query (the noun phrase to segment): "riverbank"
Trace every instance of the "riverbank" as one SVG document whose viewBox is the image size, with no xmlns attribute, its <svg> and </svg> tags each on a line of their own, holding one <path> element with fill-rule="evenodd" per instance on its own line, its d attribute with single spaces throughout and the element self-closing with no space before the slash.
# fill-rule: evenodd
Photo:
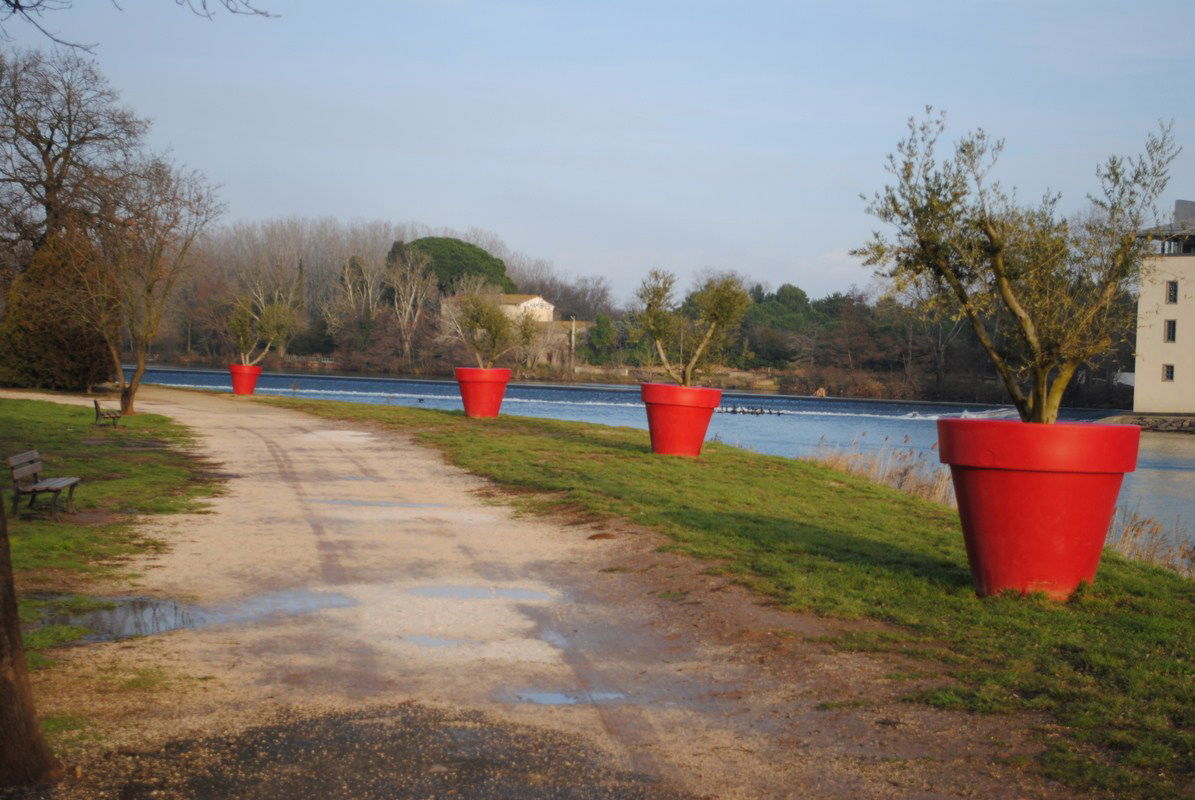
<svg viewBox="0 0 1195 800">
<path fill-rule="evenodd" d="M 1167 433 L 1182 433 L 1195 434 L 1195 414 L 1191 415 L 1125 414 L 1118 414 L 1099 421 L 1111 424 L 1127 424 L 1138 425 L 1145 431 Z"/>
<path fill-rule="evenodd" d="M 372 423 L 409 433 L 441 451 L 453 462 L 516 493 L 513 501 L 525 510 L 586 520 L 620 520 L 665 534 L 677 550 L 712 562 L 711 570 L 733 577 L 786 608 L 849 619 L 873 619 L 895 629 L 835 637 L 833 644 L 843 649 L 902 653 L 943 671 L 949 680 L 934 688 L 910 693 L 909 700 L 978 713 L 1041 712 L 1050 715 L 1066 735 L 1052 738 L 1039 763 L 1044 772 L 1076 786 L 1109 790 L 1121 797 L 1180 797 L 1190 790 L 1195 780 L 1190 748 L 1195 732 L 1189 710 L 1195 706 L 1195 582 L 1107 553 L 1096 585 L 1066 605 L 1016 598 L 977 599 L 972 592 L 956 516 L 949 510 L 816 465 L 750 453 L 713 444 L 700 461 L 651 457 L 644 432 L 582 424 L 504 417 L 491 422 L 470 421 L 451 413 L 311 401 L 261 400 L 333 419 Z"/>
</svg>

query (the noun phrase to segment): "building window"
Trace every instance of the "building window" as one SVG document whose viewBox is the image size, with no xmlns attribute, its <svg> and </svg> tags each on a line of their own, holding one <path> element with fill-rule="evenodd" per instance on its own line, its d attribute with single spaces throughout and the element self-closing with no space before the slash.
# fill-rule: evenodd
<svg viewBox="0 0 1195 800">
<path fill-rule="evenodd" d="M 1172 382 L 1174 379 L 1174 375 L 1175 369 L 1173 364 L 1164 364 L 1162 368 L 1162 378 L 1164 382 Z"/>
<path fill-rule="evenodd" d="M 1164 342 L 1171 343 L 1176 342 L 1176 320 L 1164 320 Z"/>
<path fill-rule="evenodd" d="M 1178 281 L 1174 280 L 1166 282 L 1166 304 L 1174 304 L 1178 302 Z"/>
</svg>

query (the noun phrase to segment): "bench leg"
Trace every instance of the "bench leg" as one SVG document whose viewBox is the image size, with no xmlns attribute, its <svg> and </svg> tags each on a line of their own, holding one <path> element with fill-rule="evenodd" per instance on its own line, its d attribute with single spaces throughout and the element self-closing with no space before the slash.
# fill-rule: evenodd
<svg viewBox="0 0 1195 800">
<path fill-rule="evenodd" d="M 13 491 L 12 512 L 12 517 L 17 517 L 19 510 L 19 502 L 20 494 L 15 488 Z"/>
<path fill-rule="evenodd" d="M 66 505 L 68 513 L 73 514 L 77 513 L 73 504 L 73 495 L 77 484 L 74 484 L 69 487 Z"/>
<path fill-rule="evenodd" d="M 52 503 L 51 510 L 54 521 L 60 521 L 59 510 L 59 498 L 61 490 L 52 492 Z"/>
</svg>

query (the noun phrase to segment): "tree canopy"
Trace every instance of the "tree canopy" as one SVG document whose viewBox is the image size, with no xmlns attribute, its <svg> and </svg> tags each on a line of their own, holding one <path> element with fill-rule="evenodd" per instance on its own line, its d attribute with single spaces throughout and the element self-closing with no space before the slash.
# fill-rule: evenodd
<svg viewBox="0 0 1195 800">
<path fill-rule="evenodd" d="M 460 279 L 474 274 L 505 292 L 516 292 L 517 288 L 507 275 L 505 263 L 482 248 L 459 239 L 448 237 L 426 237 L 410 242 L 409 246 L 426 254 L 431 260 L 430 268 L 436 276 L 441 293 L 448 293 Z"/>
<path fill-rule="evenodd" d="M 1065 389 L 1078 369 L 1113 349 L 1131 330 L 1131 304 L 1123 302 L 1151 249 L 1142 232 L 1167 181 L 1169 167 L 1178 152 L 1168 125 L 1148 136 L 1141 156 L 1111 156 L 1095 169 L 1099 186 L 1084 214 L 1068 218 L 1058 211 L 1060 196 L 1050 192 L 1033 205 L 1021 202 L 990 177 L 1004 145 L 981 130 L 969 133 L 956 143 L 952 154 L 941 159 L 935 151 L 945 128 L 945 117 L 928 108 L 924 120 L 909 119 L 909 133 L 888 159 L 887 169 L 895 181 L 874 196 L 868 212 L 890 227 L 888 235 L 877 231 L 870 242 L 855 251 L 899 289 L 921 288 L 940 305 L 966 318 L 1025 422 L 1055 423 Z"/>
</svg>

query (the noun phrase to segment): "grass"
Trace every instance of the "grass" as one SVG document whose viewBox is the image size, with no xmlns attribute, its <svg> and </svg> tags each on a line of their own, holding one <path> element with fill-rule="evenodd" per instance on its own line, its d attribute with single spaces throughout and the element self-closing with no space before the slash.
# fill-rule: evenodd
<svg viewBox="0 0 1195 800">
<path fill-rule="evenodd" d="M 975 598 L 954 510 L 816 463 L 760 455 L 712 443 L 699 461 L 651 456 L 645 431 L 515 417 L 484 421 L 437 411 L 264 397 L 266 402 L 336 419 L 377 423 L 408 433 L 443 452 L 454 463 L 514 492 L 517 506 L 530 511 L 625 521 L 666 534 L 678 551 L 717 562 L 717 568 L 790 609 L 846 619 L 868 618 L 890 624 L 888 632 L 855 633 L 833 640 L 833 646 L 863 651 L 894 651 L 941 665 L 951 684 L 907 699 L 974 713 L 1040 712 L 1053 718 L 1066 735 L 1052 738 L 1039 766 L 1049 775 L 1083 788 L 1103 790 L 1118 797 L 1173 798 L 1188 796 L 1195 784 L 1195 584 L 1169 571 L 1106 553 L 1097 582 L 1065 604 L 1012 596 Z"/>
<path fill-rule="evenodd" d="M 42 401 L 0 399 L 0 454 L 6 456 L 33 449 L 39 451 L 46 476 L 77 476 L 83 479 L 75 494 L 75 505 L 81 516 L 64 515 L 56 523 L 48 512 L 49 500 L 43 496 L 31 512 L 23 499 L 18 515 L 8 521 L 14 569 L 21 592 L 21 620 L 29 625 L 45 617 L 103 608 L 104 601 L 73 593 L 74 588 L 94 579 L 116 576 L 130 556 L 160 549 L 162 544 L 137 532 L 135 523 L 139 515 L 196 511 L 219 487 L 210 466 L 187 450 L 192 442 L 188 429 L 162 416 L 144 414 L 123 418 L 117 428 L 93 426 L 93 409 Z M 33 668 L 50 662 L 41 651 L 70 642 L 87 631 L 73 626 L 49 626 L 27 632 L 25 641 Z M 11 492 L 4 492 L 5 512 L 11 512 Z M 60 597 L 44 597 L 43 592 L 68 592 Z"/>
</svg>

